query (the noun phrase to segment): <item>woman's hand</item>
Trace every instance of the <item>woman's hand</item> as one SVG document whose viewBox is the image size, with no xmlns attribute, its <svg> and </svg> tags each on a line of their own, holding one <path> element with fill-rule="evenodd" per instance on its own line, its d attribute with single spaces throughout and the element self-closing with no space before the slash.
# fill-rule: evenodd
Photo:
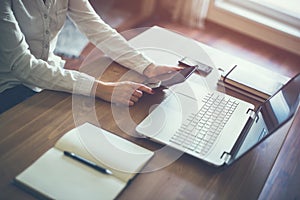
<svg viewBox="0 0 300 200">
<path fill-rule="evenodd" d="M 96 81 L 94 85 L 93 90 L 95 92 L 95 96 L 104 100 L 107 101 L 118 104 L 122 104 L 132 106 L 142 97 L 144 91 L 145 92 L 149 94 L 153 94 L 154 93 L 152 89 L 142 84 L 132 82 L 128 81 L 118 82 L 108 82 Z"/>
<path fill-rule="evenodd" d="M 117 82 L 108 82 L 96 81 L 93 87 L 93 91 L 95 94 L 95 96 L 109 102 L 126 105 L 133 106 L 142 96 L 144 91 L 149 94 L 154 94 L 153 90 L 149 87 L 148 87 L 143 84 L 133 82 L 129 81 Z M 161 66 L 157 66 L 151 63 L 144 71 L 144 75 L 150 78 L 162 74 L 169 73 L 174 71 L 178 71 L 182 69 L 182 67 Z"/>
<path fill-rule="evenodd" d="M 162 74 L 169 73 L 174 71 L 178 71 L 183 69 L 182 67 L 174 66 L 163 66 L 152 64 L 150 65 L 144 70 L 143 74 L 149 78 L 157 76 Z"/>
</svg>

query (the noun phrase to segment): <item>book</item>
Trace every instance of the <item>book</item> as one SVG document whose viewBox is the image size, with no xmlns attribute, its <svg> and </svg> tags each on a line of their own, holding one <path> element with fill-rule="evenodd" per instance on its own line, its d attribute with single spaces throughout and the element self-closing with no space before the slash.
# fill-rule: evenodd
<svg viewBox="0 0 300 200">
<path fill-rule="evenodd" d="M 21 173 L 15 177 L 14 182 L 16 185 L 26 190 L 40 198 L 49 199 L 115 199 L 118 195 L 152 157 L 154 153 L 129 141 L 88 123 L 84 124 L 71 130 L 65 134 L 58 140 L 54 146 L 45 153 Z M 64 154 L 65 151 L 71 152 L 97 165 L 104 169 L 110 170 L 113 174 L 108 174 L 102 173 L 89 166 L 69 157 Z"/>
<path fill-rule="evenodd" d="M 236 65 L 226 71 L 222 72 L 218 84 L 224 87 L 237 92 L 241 94 L 262 102 L 266 100 L 282 87 L 289 79 L 286 77 L 274 72 L 262 67 L 255 65 L 241 67 L 240 65 Z"/>
</svg>

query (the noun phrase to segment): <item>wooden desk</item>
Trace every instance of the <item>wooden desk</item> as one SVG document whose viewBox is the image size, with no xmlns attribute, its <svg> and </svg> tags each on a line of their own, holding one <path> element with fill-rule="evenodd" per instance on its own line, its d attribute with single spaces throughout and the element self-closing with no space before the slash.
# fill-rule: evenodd
<svg viewBox="0 0 300 200">
<path fill-rule="evenodd" d="M 99 124 L 104 128 L 118 135 L 154 151 L 160 150 L 163 146 L 144 139 L 129 136 L 134 133 L 135 124 L 130 122 L 138 123 L 147 115 L 148 111 L 153 104 L 158 103 L 164 98 L 164 93 L 159 91 L 153 96 L 146 95 L 133 107 L 128 108 L 113 105 L 99 100 L 95 101 L 91 98 L 76 96 L 58 92 L 44 91 L 6 112 L 0 116 L 0 125 L 1 129 L 0 138 L 0 199 L 32 199 L 34 198 L 12 184 L 13 178 L 51 147 L 66 132 L 77 125 L 87 121 L 95 124 Z M 168 165 L 155 171 L 139 174 L 132 182 L 120 195 L 117 199 L 246 199 L 257 199 L 259 196 L 279 154 L 287 133 L 273 135 L 244 157 L 228 168 L 214 168 L 190 156 L 184 154 L 180 158 Z M 141 82 L 142 78 L 133 72 L 127 73 L 125 69 L 113 63 L 104 73 L 105 80 L 112 80 L 127 79 Z M 156 156 L 149 164 L 159 163 L 169 159 L 173 151 L 169 151 Z M 300 117 L 299 112 L 289 134 L 295 135 L 300 124 Z M 92 64 L 100 65 L 109 62 L 106 58 L 94 58 Z M 91 73 L 90 64 L 87 64 L 85 69 Z M 113 111 L 119 115 L 114 116 Z M 131 118 L 127 119 L 129 113 Z"/>
</svg>

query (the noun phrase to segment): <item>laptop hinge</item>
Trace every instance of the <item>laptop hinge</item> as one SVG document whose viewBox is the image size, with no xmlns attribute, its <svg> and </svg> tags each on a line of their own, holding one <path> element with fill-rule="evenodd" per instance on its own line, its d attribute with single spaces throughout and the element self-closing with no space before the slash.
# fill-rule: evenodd
<svg viewBox="0 0 300 200">
<path fill-rule="evenodd" d="M 223 159 L 225 163 L 229 163 L 229 162 L 231 158 L 231 157 L 230 153 L 226 152 L 223 152 L 222 157 L 221 155 L 221 159 Z"/>
<path fill-rule="evenodd" d="M 249 108 L 246 113 L 250 115 L 249 116 L 253 119 L 255 119 L 256 115 L 256 112 L 252 109 Z"/>
<path fill-rule="evenodd" d="M 257 119 L 255 120 L 258 121 L 258 117 L 259 118 L 257 114 L 257 112 L 255 112 L 255 110 L 249 108 L 246 113 L 249 114 L 250 118 L 252 118 L 253 120 Z"/>
</svg>

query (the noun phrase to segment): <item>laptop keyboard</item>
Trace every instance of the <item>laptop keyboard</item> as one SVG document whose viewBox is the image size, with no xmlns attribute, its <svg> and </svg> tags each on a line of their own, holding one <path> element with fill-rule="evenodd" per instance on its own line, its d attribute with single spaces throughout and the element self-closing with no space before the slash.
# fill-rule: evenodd
<svg viewBox="0 0 300 200">
<path fill-rule="evenodd" d="M 202 100 L 204 104 L 197 113 L 191 113 L 187 119 L 183 123 L 170 140 L 170 142 L 176 144 L 196 153 L 204 157 L 209 151 L 218 137 L 223 128 L 236 108 L 238 103 L 232 99 L 226 98 L 222 95 L 215 93 L 210 93 Z"/>
</svg>

